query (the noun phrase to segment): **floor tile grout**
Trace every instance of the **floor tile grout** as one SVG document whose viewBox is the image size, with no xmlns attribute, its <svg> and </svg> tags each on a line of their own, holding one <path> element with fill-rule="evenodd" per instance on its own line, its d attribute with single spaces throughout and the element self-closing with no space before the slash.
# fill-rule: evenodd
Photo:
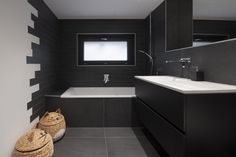
<svg viewBox="0 0 236 157">
<path fill-rule="evenodd" d="M 108 147 L 106 135 L 106 129 L 104 127 L 104 133 L 105 143 L 106 149 L 107 157 L 109 157 Z"/>
<path fill-rule="evenodd" d="M 64 137 L 64 139 L 104 139 L 104 137 Z"/>
<path fill-rule="evenodd" d="M 132 149 L 130 150 L 123 150 L 129 148 L 129 146 L 123 145 L 119 145 L 123 142 L 133 145 L 136 150 L 140 153 L 136 153 L 136 155 L 140 156 L 140 154 L 143 154 L 142 157 L 147 157 L 147 156 L 146 152 L 142 153 L 140 148 L 144 149 L 142 145 L 138 139 L 146 138 L 145 137 L 145 135 L 140 132 L 129 127 L 118 128 L 110 127 L 104 127 L 100 128 L 93 128 L 95 129 L 87 128 L 89 130 L 87 131 L 86 132 L 86 128 L 77 128 L 82 130 L 80 132 L 79 129 L 77 134 L 76 135 L 77 130 L 75 129 L 76 130 L 71 129 L 71 132 L 68 132 L 68 135 L 73 135 L 69 137 L 65 137 L 64 145 L 62 139 L 62 144 L 57 145 L 56 150 L 58 154 L 59 157 L 61 157 L 60 154 L 63 150 L 64 149 L 71 150 L 67 147 L 71 145 L 74 146 L 78 144 L 79 147 L 77 151 L 84 154 L 85 152 L 85 156 L 91 155 L 94 153 L 86 152 L 89 150 L 86 148 L 99 148 L 99 150 L 95 149 L 90 150 L 95 152 L 102 152 L 102 157 L 108 157 L 120 155 L 120 157 L 123 156 L 132 155 L 130 156 L 135 157 L 131 154 L 134 153 Z M 70 157 L 74 156 L 78 152 L 74 152 L 70 152 L 68 157 Z M 73 146 L 71 151 L 74 151 L 75 148 Z M 60 148 L 64 148 L 61 151 Z M 82 150 L 85 149 L 85 151 Z M 99 147 L 96 146 L 98 145 Z M 121 150 L 119 149 L 122 148 Z"/>
</svg>

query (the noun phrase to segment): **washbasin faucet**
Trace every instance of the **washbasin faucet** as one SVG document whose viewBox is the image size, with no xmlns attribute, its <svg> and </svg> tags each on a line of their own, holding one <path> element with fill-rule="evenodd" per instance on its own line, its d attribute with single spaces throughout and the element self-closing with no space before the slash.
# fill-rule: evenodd
<svg viewBox="0 0 236 157">
<path fill-rule="evenodd" d="M 104 80 L 103 80 L 106 85 L 109 81 L 109 74 L 104 74 Z"/>
<path fill-rule="evenodd" d="M 187 71 L 187 78 L 191 77 L 190 76 L 189 72 L 190 74 L 190 70 L 191 62 L 192 62 L 191 58 L 187 57 L 185 58 L 181 58 L 178 60 L 166 60 L 165 62 L 166 64 L 173 63 L 180 63 L 181 65 L 181 77 L 183 77 L 183 72 L 185 68 Z"/>
<path fill-rule="evenodd" d="M 190 65 L 191 63 L 191 58 L 180 58 L 180 60 L 179 61 L 183 69 L 186 68 L 186 65 Z"/>
</svg>

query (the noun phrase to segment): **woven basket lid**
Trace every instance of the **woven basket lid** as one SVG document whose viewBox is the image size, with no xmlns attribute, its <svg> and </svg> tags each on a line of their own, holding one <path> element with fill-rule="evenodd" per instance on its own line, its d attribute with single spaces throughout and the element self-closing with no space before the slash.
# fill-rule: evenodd
<svg viewBox="0 0 236 157">
<path fill-rule="evenodd" d="M 15 147 L 17 151 L 22 152 L 31 152 L 39 149 L 42 148 L 49 143 L 52 138 L 49 134 L 44 131 L 40 129 L 33 129 L 21 137 L 17 142 Z"/>
<path fill-rule="evenodd" d="M 39 122 L 41 124 L 39 125 L 47 126 L 51 126 L 56 125 L 64 121 L 64 116 L 59 112 L 61 112 L 59 108 L 56 112 L 48 112 L 41 118 Z"/>
</svg>

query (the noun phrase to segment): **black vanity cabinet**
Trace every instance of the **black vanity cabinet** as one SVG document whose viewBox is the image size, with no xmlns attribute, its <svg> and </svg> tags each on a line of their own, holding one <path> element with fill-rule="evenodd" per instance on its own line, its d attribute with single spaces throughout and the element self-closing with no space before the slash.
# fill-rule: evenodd
<svg viewBox="0 0 236 157">
<path fill-rule="evenodd" d="M 170 157 L 229 157 L 236 156 L 236 93 L 208 94 L 185 94 L 140 80 L 136 80 L 136 94 L 137 98 L 136 103 L 140 120 L 143 124 L 160 144 Z"/>
</svg>

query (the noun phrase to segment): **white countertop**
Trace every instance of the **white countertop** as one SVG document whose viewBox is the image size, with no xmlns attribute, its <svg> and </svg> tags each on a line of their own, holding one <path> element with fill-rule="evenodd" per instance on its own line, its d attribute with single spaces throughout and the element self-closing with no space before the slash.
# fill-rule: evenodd
<svg viewBox="0 0 236 157">
<path fill-rule="evenodd" d="M 136 79 L 142 80 L 146 82 L 152 83 L 152 84 L 167 88 L 184 94 L 200 94 L 227 93 L 236 93 L 236 86 L 232 85 L 223 84 L 210 82 L 204 81 L 193 81 L 189 79 L 181 78 L 170 76 L 135 76 Z"/>
</svg>

